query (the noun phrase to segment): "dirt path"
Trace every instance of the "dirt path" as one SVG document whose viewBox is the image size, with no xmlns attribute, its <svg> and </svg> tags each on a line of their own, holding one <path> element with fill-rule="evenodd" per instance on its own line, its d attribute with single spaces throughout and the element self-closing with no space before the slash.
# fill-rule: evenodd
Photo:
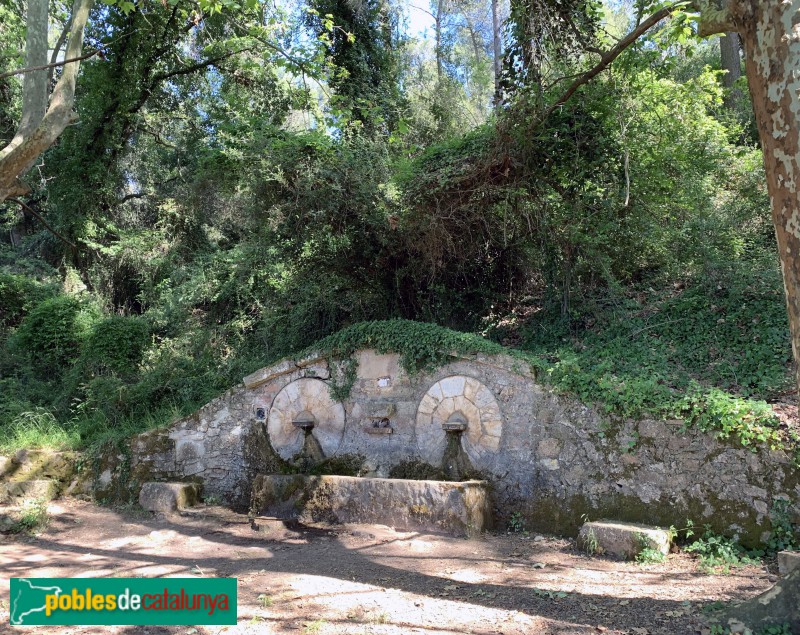
<svg viewBox="0 0 800 635">
<path fill-rule="evenodd" d="M 288 525 L 278 520 L 259 519 L 254 530 L 247 518 L 218 507 L 202 507 L 180 516 L 154 517 L 146 512 L 105 508 L 78 501 L 62 501 L 50 507 L 54 517 L 46 530 L 35 538 L 0 537 L 0 631 L 69 635 L 98 633 L 98 627 L 8 627 L 9 577 L 95 577 L 220 576 L 238 578 L 239 625 L 226 627 L 101 627 L 113 635 L 165 634 L 232 635 L 284 633 L 330 635 L 530 635 L 571 635 L 594 633 L 642 635 L 677 635 L 701 633 L 711 604 L 749 597 L 767 589 L 775 578 L 762 568 L 748 567 L 724 576 L 705 575 L 687 555 L 675 554 L 664 564 L 643 566 L 580 555 L 570 541 L 539 536 L 495 535 L 471 541 L 435 535 L 396 531 L 382 526 L 318 528 Z"/>
</svg>

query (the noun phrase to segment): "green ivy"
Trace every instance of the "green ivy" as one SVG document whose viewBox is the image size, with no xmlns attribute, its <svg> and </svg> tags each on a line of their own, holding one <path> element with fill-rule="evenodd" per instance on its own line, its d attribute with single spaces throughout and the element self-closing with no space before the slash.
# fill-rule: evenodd
<svg viewBox="0 0 800 635">
<path fill-rule="evenodd" d="M 533 358 L 521 352 L 508 349 L 479 336 L 452 330 L 433 324 L 400 319 L 382 321 L 369 321 L 355 324 L 324 338 L 304 351 L 301 355 L 317 354 L 344 359 L 350 357 L 357 351 L 363 349 L 375 349 L 379 354 L 394 353 L 399 354 L 401 365 L 410 375 L 442 366 L 452 360 L 453 356 L 481 354 L 500 354 L 511 355 L 519 359 L 534 362 Z"/>
</svg>

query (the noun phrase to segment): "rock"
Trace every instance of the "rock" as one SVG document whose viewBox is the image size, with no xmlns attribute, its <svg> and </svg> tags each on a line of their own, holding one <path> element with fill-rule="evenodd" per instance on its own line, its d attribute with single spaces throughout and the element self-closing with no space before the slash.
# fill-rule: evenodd
<svg viewBox="0 0 800 635">
<path fill-rule="evenodd" d="M 41 479 L 39 480 L 20 481 L 4 483 L 0 483 L 0 504 L 23 500 L 50 500 L 56 497 L 58 490 L 58 482 L 47 479 Z"/>
<path fill-rule="evenodd" d="M 800 552 L 792 551 L 782 551 L 778 553 L 778 561 L 779 573 L 783 578 L 796 569 L 800 568 Z"/>
<path fill-rule="evenodd" d="M 660 528 L 630 523 L 604 521 L 586 522 L 581 528 L 579 535 L 579 543 L 588 553 L 608 554 L 628 559 L 632 559 L 646 547 L 668 555 L 671 541 L 669 531 Z"/>
<path fill-rule="evenodd" d="M 487 483 L 480 481 L 451 482 L 330 476 L 278 475 L 258 475 L 253 483 L 251 508 L 254 512 L 282 517 L 298 517 L 302 520 L 340 523 L 383 524 L 402 529 L 444 532 L 460 536 L 476 536 L 489 527 L 491 518 L 491 507 Z"/>
<path fill-rule="evenodd" d="M 171 512 L 195 505 L 199 497 L 199 485 L 191 483 L 169 483 L 149 482 L 142 485 L 139 496 L 139 502 L 142 508 L 155 512 Z"/>
</svg>

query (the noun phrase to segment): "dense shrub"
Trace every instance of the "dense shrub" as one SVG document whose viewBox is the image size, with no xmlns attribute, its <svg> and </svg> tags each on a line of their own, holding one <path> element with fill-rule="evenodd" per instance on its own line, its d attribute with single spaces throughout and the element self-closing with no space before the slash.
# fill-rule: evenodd
<svg viewBox="0 0 800 635">
<path fill-rule="evenodd" d="M 0 329 L 17 326 L 32 307 L 45 298 L 48 293 L 47 288 L 27 276 L 4 273 L 0 272 Z"/>
<path fill-rule="evenodd" d="M 86 339 L 93 324 L 99 317 L 99 310 L 89 303 L 70 296 L 58 296 L 46 300 L 32 309 L 22 321 L 15 335 L 15 343 L 21 347 L 34 364 L 39 373 L 43 375 L 63 369 L 78 357 L 81 346 Z"/>
<path fill-rule="evenodd" d="M 145 320 L 135 317 L 112 316 L 94 324 L 83 345 L 80 358 L 80 365 L 84 371 L 94 374 L 104 374 L 113 373 L 121 375 L 133 375 L 149 342 L 149 326 Z"/>
</svg>

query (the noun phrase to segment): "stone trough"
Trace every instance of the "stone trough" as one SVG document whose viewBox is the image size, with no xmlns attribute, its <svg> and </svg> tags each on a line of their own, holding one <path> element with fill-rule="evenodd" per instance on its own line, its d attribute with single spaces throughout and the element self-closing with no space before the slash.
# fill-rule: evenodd
<svg viewBox="0 0 800 635">
<path fill-rule="evenodd" d="M 377 523 L 400 529 L 441 532 L 457 536 L 474 537 L 490 527 L 491 508 L 488 484 L 483 481 L 453 482 L 335 476 L 276 475 L 258 475 L 253 483 L 251 512 L 284 518 L 295 518 L 305 521 L 344 523 Z"/>
</svg>

